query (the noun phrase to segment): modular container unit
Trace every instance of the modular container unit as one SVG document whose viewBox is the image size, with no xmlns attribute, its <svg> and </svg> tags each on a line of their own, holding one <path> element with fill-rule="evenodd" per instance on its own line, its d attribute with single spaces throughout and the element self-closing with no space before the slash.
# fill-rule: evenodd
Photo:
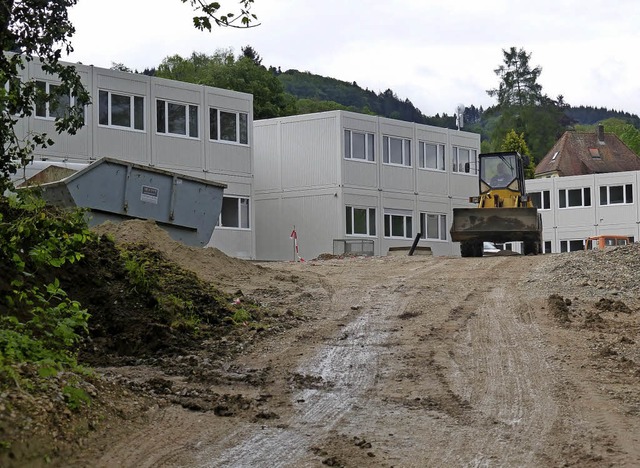
<svg viewBox="0 0 640 468">
<path fill-rule="evenodd" d="M 632 237 L 636 242 L 640 237 L 640 206 L 637 202 L 640 179 L 640 171 L 623 172 L 564 177 L 557 177 L 527 180 L 527 192 L 532 196 L 542 216 L 543 226 L 543 240 L 546 253 L 579 250 L 586 237 L 604 234 L 616 234 Z"/>
<path fill-rule="evenodd" d="M 334 240 L 364 239 L 373 241 L 375 255 L 386 255 L 390 247 L 411 246 L 414 236 L 422 230 L 423 236 L 418 245 L 431 248 L 435 255 L 450 255 L 459 253 L 459 246 L 451 243 L 448 234 L 452 206 L 468 206 L 468 197 L 477 194 L 476 162 L 481 138 L 476 134 L 343 111 L 333 111 L 282 118 L 254 121 L 255 158 L 256 254 L 260 260 L 291 260 L 295 258 L 292 248 L 291 231 L 295 228 L 298 239 L 299 254 L 312 259 L 322 253 L 333 253 Z M 470 163 L 471 173 L 461 172 L 465 162 Z"/>
<path fill-rule="evenodd" d="M 74 65 L 91 96 L 92 104 L 85 109 L 85 124 L 75 135 L 57 134 L 54 125 L 54 116 L 46 106 L 18 123 L 18 130 L 23 135 L 31 131 L 44 132 L 56 142 L 48 148 L 35 150 L 35 161 L 86 163 L 105 157 L 113 158 L 162 169 L 226 185 L 221 215 L 216 220 L 218 227 L 207 245 L 216 247 L 230 255 L 242 258 L 255 258 L 255 249 L 253 193 L 253 95 L 223 89 L 83 65 Z M 35 60 L 26 64 L 23 79 L 37 81 L 46 91 L 57 84 L 56 78 L 44 72 Z"/>
</svg>

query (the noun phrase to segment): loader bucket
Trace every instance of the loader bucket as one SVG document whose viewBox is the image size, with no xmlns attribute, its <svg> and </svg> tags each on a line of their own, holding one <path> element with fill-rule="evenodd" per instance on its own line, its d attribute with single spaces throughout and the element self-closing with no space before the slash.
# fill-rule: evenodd
<svg viewBox="0 0 640 468">
<path fill-rule="evenodd" d="M 453 222 L 450 232 L 452 241 L 463 242 L 467 241 L 478 242 L 488 241 L 493 242 L 509 242 L 513 241 L 540 242 L 542 233 L 542 225 L 536 208 L 453 208 Z"/>
</svg>

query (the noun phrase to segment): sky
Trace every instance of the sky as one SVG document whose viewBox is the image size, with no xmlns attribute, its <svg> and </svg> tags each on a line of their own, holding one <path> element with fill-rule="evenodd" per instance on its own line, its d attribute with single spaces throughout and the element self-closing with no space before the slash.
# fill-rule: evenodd
<svg viewBox="0 0 640 468">
<path fill-rule="evenodd" d="M 262 65 L 305 71 L 350 82 L 377 92 L 392 89 L 400 99 L 408 99 L 427 116 L 446 113 L 452 115 L 459 104 L 489 107 L 497 102 L 485 92 L 499 86 L 499 78 L 493 71 L 503 63 L 503 51 L 511 47 L 522 48 L 531 54 L 530 65 L 543 68 L 538 81 L 546 95 L 552 98 L 562 95 L 568 104 L 601 107 L 640 114 L 640 1 L 636 0 L 447 0 L 256 0 L 252 10 L 258 17 L 259 26 L 249 29 L 213 28 L 212 32 L 201 32 L 193 27 L 193 11 L 188 0 L 80 0 L 68 13 L 77 31 L 71 40 L 75 50 L 66 60 L 107 68 L 118 62 L 138 71 L 158 66 L 165 57 L 178 54 L 186 58 L 193 52 L 212 54 L 218 49 L 232 49 L 236 55 L 248 44 L 263 58 Z M 219 0 L 225 11 L 234 11 L 238 0 Z"/>
</svg>

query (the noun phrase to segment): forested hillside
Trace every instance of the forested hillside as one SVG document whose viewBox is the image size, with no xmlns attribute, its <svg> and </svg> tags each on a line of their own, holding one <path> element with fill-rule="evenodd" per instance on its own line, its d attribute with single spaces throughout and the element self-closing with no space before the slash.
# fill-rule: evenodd
<svg viewBox="0 0 640 468">
<path fill-rule="evenodd" d="M 278 67 L 263 65 L 261 56 L 250 46 L 245 46 L 237 57 L 231 50 L 217 50 L 213 56 L 195 52 L 189 57 L 169 56 L 155 69 L 143 72 L 167 78 L 251 93 L 254 97 L 254 119 L 261 119 L 334 110 L 346 110 L 453 129 L 457 128 L 456 116 L 445 113 L 427 116 L 406 97 L 401 98 L 390 88 L 383 91 L 363 88 L 355 82 L 349 82 L 294 69 L 283 71 Z M 507 134 L 524 143 L 533 162 L 537 163 L 566 130 L 588 131 L 594 124 L 606 121 L 606 131 L 614 132 L 634 151 L 640 155 L 640 119 L 637 115 L 622 111 L 587 106 L 571 107 L 561 94 L 554 99 L 546 95 L 538 81 L 542 68 L 530 66 L 531 53 L 513 47 L 504 51 L 504 63 L 496 69 L 498 87 L 487 92 L 496 99 L 496 104 L 486 109 L 471 104 L 464 109 L 464 130 L 481 134 L 482 151 L 509 151 Z M 122 64 L 114 64 L 114 68 L 126 69 Z"/>
</svg>

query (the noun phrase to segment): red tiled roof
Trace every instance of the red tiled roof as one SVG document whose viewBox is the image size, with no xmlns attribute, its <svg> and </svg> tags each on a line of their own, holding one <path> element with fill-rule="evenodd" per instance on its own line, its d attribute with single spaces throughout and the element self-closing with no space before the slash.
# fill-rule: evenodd
<svg viewBox="0 0 640 468">
<path fill-rule="evenodd" d="M 566 131 L 536 167 L 535 173 L 536 177 L 549 173 L 556 173 L 560 176 L 568 176 L 601 173 L 632 171 L 640 170 L 640 158 L 620 140 L 617 135 L 610 133 L 604 133 L 604 142 L 598 142 L 597 131 L 591 132 L 580 132 Z"/>
</svg>

